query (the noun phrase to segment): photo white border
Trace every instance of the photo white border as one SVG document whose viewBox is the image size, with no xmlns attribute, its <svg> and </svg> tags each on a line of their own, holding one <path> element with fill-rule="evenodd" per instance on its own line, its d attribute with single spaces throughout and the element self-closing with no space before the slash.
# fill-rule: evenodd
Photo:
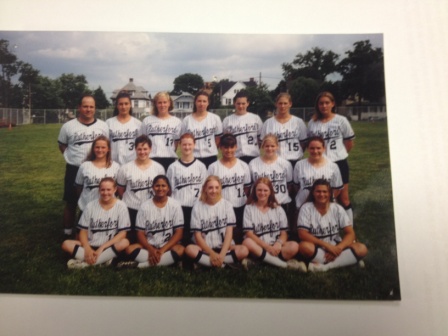
<svg viewBox="0 0 448 336">
<path fill-rule="evenodd" d="M 122 333 L 161 335 L 237 335 L 244 334 L 321 335 L 328 332 L 334 335 L 444 335 L 448 329 L 446 314 L 448 307 L 448 250 L 445 240 L 448 235 L 448 226 L 444 209 L 448 200 L 448 170 L 447 139 L 448 116 L 444 102 L 448 89 L 448 17 L 448 2 L 436 0 L 319 1 L 235 1 L 215 2 L 199 0 L 181 2 L 168 0 L 150 6 L 144 1 L 113 2 L 101 0 L 93 1 L 77 1 L 75 6 L 55 1 L 2 0 L 0 4 L 0 30 L 53 30 L 118 31 L 303 34 L 383 33 L 384 40 L 389 135 L 400 282 L 402 302 L 392 302 L 224 299 L 74 297 L 0 294 L 0 335 L 117 335 Z"/>
</svg>

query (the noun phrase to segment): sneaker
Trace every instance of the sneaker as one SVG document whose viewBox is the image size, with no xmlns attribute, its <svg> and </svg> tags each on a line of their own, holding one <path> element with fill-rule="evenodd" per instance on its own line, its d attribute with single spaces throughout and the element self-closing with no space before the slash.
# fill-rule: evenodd
<svg viewBox="0 0 448 336">
<path fill-rule="evenodd" d="M 307 272 L 307 268 L 304 262 L 299 261 L 295 259 L 291 259 L 286 262 L 287 263 L 287 267 L 288 269 L 297 270 L 302 273 L 306 273 Z"/>
<path fill-rule="evenodd" d="M 359 260 L 361 261 L 358 261 L 358 267 L 362 269 L 366 268 L 365 267 L 365 264 L 363 260 Z"/>
<path fill-rule="evenodd" d="M 244 270 L 248 271 L 248 270 L 254 266 L 254 262 L 250 259 L 248 258 L 244 258 L 241 262 L 241 264 Z"/>
<path fill-rule="evenodd" d="M 138 262 L 136 261 L 122 261 L 117 263 L 117 268 L 121 269 L 125 269 L 136 268 L 138 266 Z"/>
<path fill-rule="evenodd" d="M 90 266 L 85 262 L 80 260 L 74 259 L 70 259 L 67 263 L 67 267 L 70 269 L 79 269 L 84 268 Z"/>
<path fill-rule="evenodd" d="M 326 272 L 328 269 L 327 265 L 314 263 L 309 263 L 308 267 L 308 271 L 313 272 Z"/>
</svg>

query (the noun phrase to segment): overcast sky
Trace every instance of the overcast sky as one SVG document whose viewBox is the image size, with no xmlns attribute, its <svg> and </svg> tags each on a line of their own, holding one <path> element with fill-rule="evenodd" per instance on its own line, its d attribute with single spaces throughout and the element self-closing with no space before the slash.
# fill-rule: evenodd
<svg viewBox="0 0 448 336">
<path fill-rule="evenodd" d="M 23 32 L 0 31 L 0 38 L 10 41 L 10 50 L 14 50 L 19 59 L 32 64 L 34 68 L 40 70 L 40 74 L 54 79 L 65 73 L 84 74 L 91 90 L 101 86 L 109 98 L 113 91 L 126 85 L 130 78 L 134 78 L 134 84 L 145 87 L 153 96 L 156 92 L 173 90 L 173 80 L 179 75 L 186 73 L 200 74 L 205 81 L 211 81 L 215 78 L 246 81 L 253 76 L 257 81 L 261 72 L 262 82 L 267 83 L 270 89 L 274 89 L 282 77 L 281 63 L 291 62 L 298 53 L 304 53 L 314 47 L 330 50 L 340 55 L 340 59 L 344 58 L 346 50 L 352 50 L 354 42 L 369 39 L 373 46 L 383 48 L 383 34 L 290 35 L 208 34 L 174 33 L 64 32 Z"/>
</svg>

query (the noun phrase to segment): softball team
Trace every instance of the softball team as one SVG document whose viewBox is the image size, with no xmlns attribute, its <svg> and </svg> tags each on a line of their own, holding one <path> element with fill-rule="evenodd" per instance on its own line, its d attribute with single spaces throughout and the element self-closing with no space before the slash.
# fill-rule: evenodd
<svg viewBox="0 0 448 336">
<path fill-rule="evenodd" d="M 194 112 L 182 121 L 168 113 L 173 109 L 173 102 L 168 93 L 160 91 L 154 98 L 153 114 L 141 123 L 133 117 L 130 96 L 125 91 L 118 94 L 113 118 L 107 120 L 110 140 L 104 134 L 94 138 L 85 162 L 81 164 L 75 180 L 79 197 L 80 219 L 77 226 L 80 231 L 78 240 L 65 240 L 61 248 L 72 256 L 67 267 L 76 268 L 108 263 L 119 256 L 118 266 L 143 268 L 151 266 L 166 266 L 189 260 L 197 265 L 219 268 L 236 264 L 248 269 L 260 261 L 276 267 L 315 272 L 355 264 L 367 255 L 367 247 L 355 240 L 351 207 L 348 195 L 348 171 L 347 156 L 353 145 L 354 133 L 346 118 L 334 113 L 335 99 L 329 92 L 323 92 L 317 97 L 314 116 L 308 125 L 308 132 L 302 120 L 289 114 L 292 103 L 289 93 L 281 93 L 276 100 L 277 114 L 262 124 L 260 117 L 246 111 L 250 101 L 246 92 L 239 92 L 234 99 L 236 112 L 221 122 L 218 116 L 207 111 L 210 99 L 206 91 L 199 91 L 194 98 Z M 291 217 L 288 210 L 293 197 L 298 213 Z M 64 145 L 63 135 L 70 132 L 69 125 L 61 129 L 60 144 Z M 81 116 L 88 115 L 91 109 L 80 107 Z M 308 158 L 300 160 L 303 156 L 303 148 L 308 148 Z M 218 147 L 223 157 L 217 161 Z M 180 145 L 180 159 L 175 153 Z M 342 205 L 331 202 L 335 197 Z M 261 153 L 257 147 L 261 138 Z"/>
</svg>

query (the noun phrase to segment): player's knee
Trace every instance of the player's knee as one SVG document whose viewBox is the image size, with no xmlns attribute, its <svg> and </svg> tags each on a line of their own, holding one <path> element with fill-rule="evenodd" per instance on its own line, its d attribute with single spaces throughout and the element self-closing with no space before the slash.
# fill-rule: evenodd
<svg viewBox="0 0 448 336">
<path fill-rule="evenodd" d="M 191 244 L 187 246 L 184 251 L 187 256 L 191 258 L 195 258 L 197 255 L 199 251 L 199 248 L 195 245 Z"/>
<path fill-rule="evenodd" d="M 309 242 L 301 242 L 299 245 L 299 252 L 302 256 L 306 257 L 310 257 L 314 254 L 315 250 L 315 245 Z"/>
<path fill-rule="evenodd" d="M 368 251 L 367 246 L 361 243 L 355 243 L 353 247 L 356 254 L 358 258 L 363 258 L 367 255 Z"/>
<path fill-rule="evenodd" d="M 240 260 L 247 257 L 249 254 L 249 250 L 246 246 L 242 245 L 239 245 L 235 250 L 236 255 L 239 260 Z"/>
</svg>

